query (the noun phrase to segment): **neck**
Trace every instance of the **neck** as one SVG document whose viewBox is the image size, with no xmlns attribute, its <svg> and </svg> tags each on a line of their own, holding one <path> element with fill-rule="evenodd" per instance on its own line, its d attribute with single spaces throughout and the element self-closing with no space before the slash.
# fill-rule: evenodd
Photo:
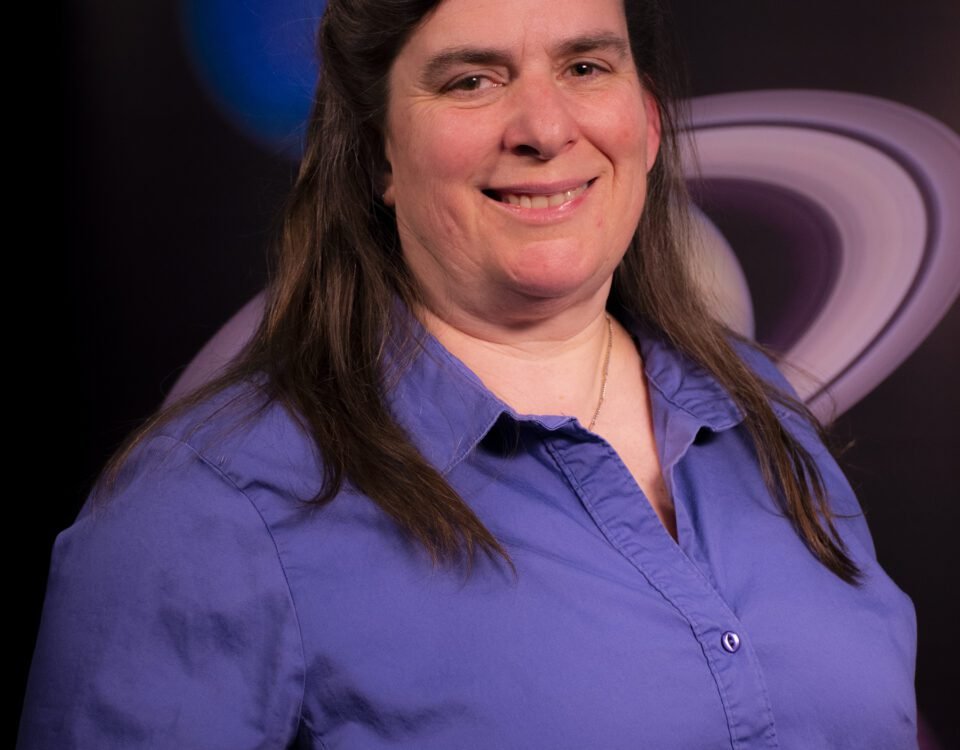
<svg viewBox="0 0 960 750">
<path fill-rule="evenodd" d="M 605 357 L 611 338 L 604 304 L 608 288 L 604 288 L 602 295 L 575 306 L 536 314 L 528 309 L 524 315 L 475 316 L 463 311 L 435 311 L 424 308 L 417 313 L 429 331 L 453 354 L 475 373 L 489 389 L 519 413 L 576 416 L 585 427 L 590 424 L 601 395 Z"/>
</svg>

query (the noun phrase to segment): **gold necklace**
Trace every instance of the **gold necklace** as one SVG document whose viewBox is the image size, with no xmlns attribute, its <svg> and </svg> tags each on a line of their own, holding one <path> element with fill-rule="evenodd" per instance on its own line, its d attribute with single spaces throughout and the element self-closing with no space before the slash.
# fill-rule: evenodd
<svg viewBox="0 0 960 750">
<path fill-rule="evenodd" d="M 612 348 L 612 321 L 609 314 L 605 314 L 607 325 L 607 345 L 603 364 L 600 395 L 596 408 L 588 426 L 588 431 L 592 431 L 597 419 L 604 400 L 607 383 L 610 359 Z"/>
</svg>

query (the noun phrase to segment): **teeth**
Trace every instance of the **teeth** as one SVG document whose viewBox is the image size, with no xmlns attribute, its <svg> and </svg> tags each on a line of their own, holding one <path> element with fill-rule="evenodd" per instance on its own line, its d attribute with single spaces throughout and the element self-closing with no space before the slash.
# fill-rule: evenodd
<svg viewBox="0 0 960 750">
<path fill-rule="evenodd" d="M 586 183 L 574 189 L 550 195 L 536 195 L 501 193 L 500 197 L 501 201 L 522 208 L 543 208 L 559 206 L 574 199 L 583 193 L 590 183 Z"/>
</svg>

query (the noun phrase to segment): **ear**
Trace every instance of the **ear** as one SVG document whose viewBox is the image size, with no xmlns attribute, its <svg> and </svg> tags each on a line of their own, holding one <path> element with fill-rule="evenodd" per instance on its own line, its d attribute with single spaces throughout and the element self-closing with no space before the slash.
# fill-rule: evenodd
<svg viewBox="0 0 960 750">
<path fill-rule="evenodd" d="M 391 158 L 389 141 L 385 141 L 385 153 L 383 171 L 381 177 L 382 196 L 383 202 L 387 207 L 395 207 L 395 198 L 393 182 Z"/>
<path fill-rule="evenodd" d="M 660 114 L 660 109 L 653 94 L 644 88 L 643 93 L 643 101 L 646 118 L 646 141 L 647 171 L 651 170 L 657 158 L 660 145 L 662 132 L 662 122 Z"/>
</svg>

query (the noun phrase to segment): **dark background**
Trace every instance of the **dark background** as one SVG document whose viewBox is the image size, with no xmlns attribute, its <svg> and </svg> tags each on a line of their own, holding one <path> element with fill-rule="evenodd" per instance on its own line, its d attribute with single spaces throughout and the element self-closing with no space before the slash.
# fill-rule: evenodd
<svg viewBox="0 0 960 750">
<path fill-rule="evenodd" d="M 241 135 L 211 103 L 194 75 L 183 46 L 176 2 L 90 0 L 65 5 L 62 12 L 63 82 L 60 142 L 50 145 L 63 164 L 62 236 L 55 212 L 33 230 L 63 243 L 63 263 L 40 256 L 40 274 L 50 285 L 37 293 L 57 300 L 58 321 L 35 342 L 35 371 L 50 373 L 32 385 L 41 393 L 31 413 L 25 444 L 37 446 L 50 471 L 20 505 L 24 549 L 12 671 L 15 694 L 21 695 L 35 638 L 53 539 L 75 516 L 97 471 L 123 436 L 158 405 L 184 365 L 224 321 L 263 286 L 266 251 L 281 200 L 292 181 L 294 165 Z M 952 423 L 960 414 L 956 373 L 960 368 L 960 306 L 956 303 L 933 333 L 897 371 L 836 423 L 838 437 L 855 440 L 845 465 L 868 516 L 882 565 L 915 602 L 919 619 L 918 694 L 919 708 L 945 747 L 960 747 L 956 705 L 956 627 L 948 618 L 958 593 L 958 551 L 953 539 L 958 523 L 958 441 Z M 960 4 L 954 0 L 863 2 L 848 0 L 727 0 L 677 0 L 672 3 L 683 48 L 691 61 L 693 95 L 767 88 L 819 88 L 868 93 L 921 109 L 960 132 Z"/>
</svg>

